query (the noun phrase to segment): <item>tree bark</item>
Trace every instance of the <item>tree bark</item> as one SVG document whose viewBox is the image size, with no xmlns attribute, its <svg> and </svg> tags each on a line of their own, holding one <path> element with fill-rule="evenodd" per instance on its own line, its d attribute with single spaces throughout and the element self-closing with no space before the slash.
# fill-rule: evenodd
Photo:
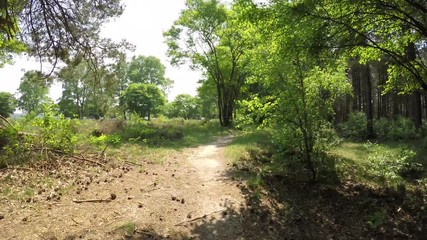
<svg viewBox="0 0 427 240">
<path fill-rule="evenodd" d="M 372 95 L 372 80 L 370 67 L 368 62 L 365 67 L 365 72 L 366 76 L 365 77 L 366 87 L 366 91 L 365 95 L 366 99 L 365 103 L 366 105 L 367 127 L 367 138 L 370 139 L 375 137 L 375 135 L 373 127 L 373 116 Z"/>
</svg>

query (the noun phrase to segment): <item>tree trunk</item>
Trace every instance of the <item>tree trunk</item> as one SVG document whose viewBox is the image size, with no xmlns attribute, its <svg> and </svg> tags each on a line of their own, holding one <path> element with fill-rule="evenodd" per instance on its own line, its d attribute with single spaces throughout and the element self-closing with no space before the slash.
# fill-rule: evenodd
<svg viewBox="0 0 427 240">
<path fill-rule="evenodd" d="M 414 94 L 414 99 L 413 120 L 416 128 L 419 129 L 422 125 L 422 110 L 421 93 L 418 91 L 417 90 Z"/>
<path fill-rule="evenodd" d="M 365 69 L 366 92 L 365 94 L 366 100 L 365 102 L 366 106 L 367 126 L 367 139 L 371 139 L 375 137 L 375 135 L 373 127 L 373 115 L 372 96 L 372 81 L 370 68 L 369 63 L 367 63 Z"/>
</svg>

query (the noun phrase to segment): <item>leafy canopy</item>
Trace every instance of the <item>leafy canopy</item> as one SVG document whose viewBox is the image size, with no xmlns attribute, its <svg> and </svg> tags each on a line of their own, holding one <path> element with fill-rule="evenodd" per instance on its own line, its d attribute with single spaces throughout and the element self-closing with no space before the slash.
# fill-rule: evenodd
<svg viewBox="0 0 427 240">
<path fill-rule="evenodd" d="M 162 109 L 162 108 L 166 103 L 166 98 L 161 90 L 156 86 L 152 84 L 138 83 L 130 84 L 121 97 L 121 102 L 126 105 L 127 109 L 137 114 L 143 118 L 147 117 L 149 121 L 152 114 L 159 113 Z"/>
<path fill-rule="evenodd" d="M 165 77 L 165 66 L 161 62 L 159 58 L 152 56 L 145 57 L 141 55 L 137 57 L 133 57 L 128 65 L 127 72 L 128 70 L 127 76 L 131 83 L 141 83 L 152 84 L 160 87 L 165 90 L 171 86 L 173 82 L 169 79 Z"/>
<path fill-rule="evenodd" d="M 20 96 L 18 99 L 18 107 L 22 110 L 28 113 L 40 111 L 41 104 L 47 101 L 49 97 L 47 97 L 51 83 L 51 79 L 46 77 L 44 74 L 39 71 L 27 71 L 21 79 L 21 82 L 18 89 Z"/>
</svg>

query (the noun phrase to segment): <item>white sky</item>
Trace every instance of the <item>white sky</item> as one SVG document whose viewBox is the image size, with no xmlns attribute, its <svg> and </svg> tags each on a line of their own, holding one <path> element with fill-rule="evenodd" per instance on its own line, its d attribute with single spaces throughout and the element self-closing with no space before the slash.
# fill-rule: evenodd
<svg viewBox="0 0 427 240">
<path fill-rule="evenodd" d="M 163 32 L 169 29 L 173 23 L 179 16 L 180 12 L 185 6 L 185 0 L 121 0 L 125 5 L 125 10 L 122 16 L 106 25 L 101 32 L 103 36 L 111 38 L 116 41 L 125 39 L 136 46 L 136 50 L 127 57 L 138 55 L 157 56 L 166 67 L 166 76 L 174 81 L 174 84 L 168 95 L 168 100 L 173 100 L 176 95 L 181 93 L 196 94 L 197 81 L 201 78 L 201 73 L 190 70 L 187 66 L 182 66 L 178 68 L 170 66 L 168 57 L 166 55 L 167 45 L 164 43 Z M 0 91 L 4 91 L 16 93 L 21 78 L 25 71 L 34 69 L 39 70 L 40 68 L 39 64 L 24 57 L 20 57 L 15 59 L 14 65 L 7 65 L 0 70 Z M 61 95 L 62 90 L 60 85 L 56 84 L 52 88 L 50 92 L 50 96 L 53 100 L 57 100 Z"/>
</svg>

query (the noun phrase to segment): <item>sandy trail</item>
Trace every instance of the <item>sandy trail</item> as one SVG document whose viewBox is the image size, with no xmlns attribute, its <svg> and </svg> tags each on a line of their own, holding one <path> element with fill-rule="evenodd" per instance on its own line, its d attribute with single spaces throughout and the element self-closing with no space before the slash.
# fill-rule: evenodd
<svg viewBox="0 0 427 240">
<path fill-rule="evenodd" d="M 172 239 L 239 239 L 243 230 L 238 218 L 234 218 L 238 213 L 238 209 L 244 200 L 240 190 L 227 174 L 227 161 L 224 155 L 224 147 L 233 139 L 229 136 L 221 138 L 210 144 L 189 149 L 170 157 L 163 165 L 149 164 L 141 168 L 134 166 L 118 167 L 100 175 L 99 180 L 91 184 L 88 189 L 78 194 L 73 190 L 65 195 L 58 201 L 51 202 L 23 203 L 16 201 L 0 202 L 0 212 L 6 213 L 4 219 L 0 221 L 0 239 L 119 239 L 123 238 L 125 226 L 136 225 L 135 234 L 148 231 L 147 239 L 162 239 L 168 237 Z M 109 203 L 89 203 L 75 204 L 72 199 L 101 199 L 108 198 L 112 192 L 118 197 Z M 141 237 L 136 239 L 145 239 Z"/>
</svg>

